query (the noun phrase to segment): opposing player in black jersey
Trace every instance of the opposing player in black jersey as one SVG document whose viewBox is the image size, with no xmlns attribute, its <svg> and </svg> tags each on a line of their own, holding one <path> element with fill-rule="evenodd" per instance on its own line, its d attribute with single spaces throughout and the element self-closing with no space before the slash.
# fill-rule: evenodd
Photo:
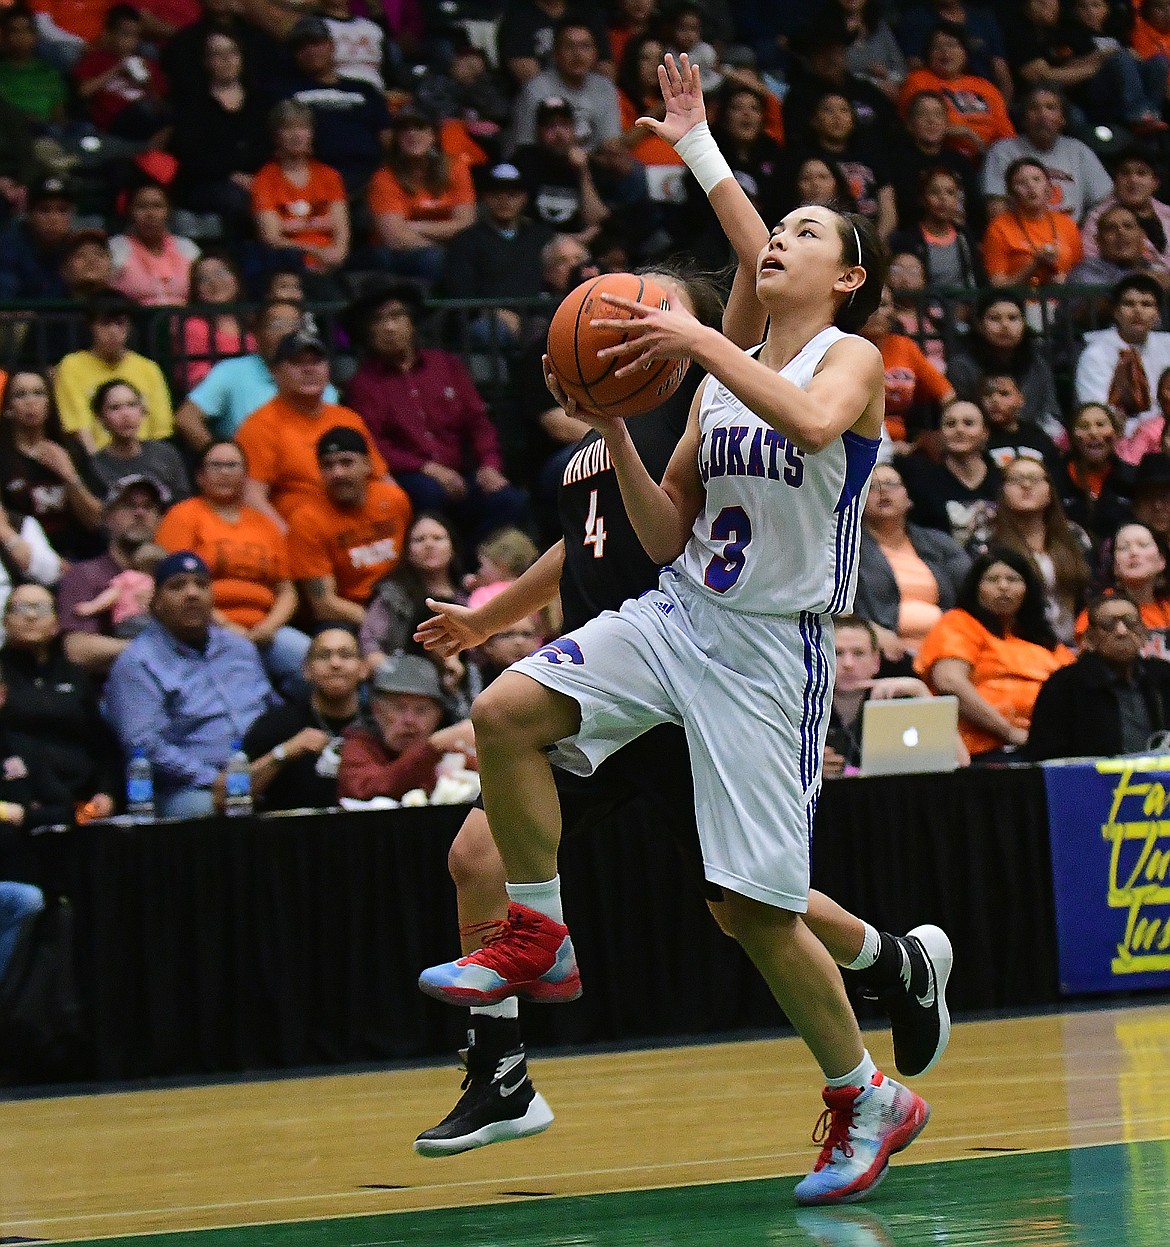
<svg viewBox="0 0 1170 1247">
<path fill-rule="evenodd" d="M 604 442 L 595 431 L 584 436 L 566 467 L 557 499 L 563 538 L 505 590 L 476 610 L 430 601 L 437 614 L 421 626 L 415 637 L 444 658 L 479 644 L 488 637 L 544 607 L 560 591 L 566 632 L 654 586 L 660 569 L 648 558 L 629 520 Z M 950 967 L 949 943 L 938 928 L 919 928 L 903 938 L 880 932 L 813 890 L 805 922 L 864 993 L 880 1000 L 892 1019 L 897 1068 L 908 1076 L 924 1073 L 938 1061 L 948 1041 L 950 1026 L 944 994 Z M 464 1093 L 448 1117 L 416 1138 L 415 1151 L 424 1156 L 447 1156 L 492 1143 L 536 1134 L 550 1126 L 554 1114 L 529 1079 L 515 995 L 491 1006 L 471 1008 Z M 652 801 L 656 816 L 688 860 L 717 920 L 722 890 L 704 880 L 693 795 L 689 782 L 690 760 L 683 728 L 665 724 L 651 730 L 610 757 L 588 779 L 555 770 L 565 835 L 585 828 L 642 796 Z M 452 845 L 448 864 L 457 889 L 461 944 L 464 954 L 474 951 L 504 920 L 508 907 L 504 869 L 481 808 L 470 813 Z M 628 423 L 636 447 L 651 476 L 660 479 L 685 428 L 690 404 L 702 376 L 692 367 L 679 390 L 663 407 Z M 655 270 L 652 275 L 685 307 L 711 323 L 718 323 L 719 302 L 705 282 Z M 725 334 L 735 340 L 734 314 L 723 322 Z"/>
</svg>

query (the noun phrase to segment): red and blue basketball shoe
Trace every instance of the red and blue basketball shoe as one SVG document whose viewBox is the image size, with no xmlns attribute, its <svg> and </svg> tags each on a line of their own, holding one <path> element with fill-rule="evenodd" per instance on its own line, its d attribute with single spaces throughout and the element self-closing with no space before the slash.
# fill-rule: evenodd
<svg viewBox="0 0 1170 1247">
<path fill-rule="evenodd" d="M 567 1002 L 579 998 L 582 992 L 577 962 L 567 926 L 531 908 L 511 902 L 506 920 L 486 938 L 482 948 L 458 960 L 429 968 L 420 975 L 419 986 L 424 993 L 455 1005 L 478 1006 L 493 1004 L 509 996 L 542 1003 Z"/>
<path fill-rule="evenodd" d="M 796 1202 L 803 1205 L 842 1204 L 859 1201 L 873 1191 L 885 1176 L 891 1156 L 909 1146 L 925 1128 L 931 1111 L 922 1097 L 878 1071 L 867 1087 L 825 1088 L 822 1094 L 826 1107 L 814 1130 L 813 1141 L 823 1146 L 813 1170 L 795 1187 Z"/>
</svg>

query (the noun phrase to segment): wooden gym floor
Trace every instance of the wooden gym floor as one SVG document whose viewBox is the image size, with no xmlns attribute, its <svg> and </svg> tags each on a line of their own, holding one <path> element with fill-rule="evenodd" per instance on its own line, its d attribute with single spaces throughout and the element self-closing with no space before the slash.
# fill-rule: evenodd
<svg viewBox="0 0 1170 1247">
<path fill-rule="evenodd" d="M 816 1070 L 797 1040 L 780 1039 L 535 1060 L 533 1074 L 558 1116 L 545 1135 L 444 1160 L 421 1160 L 410 1149 L 414 1135 L 446 1113 L 459 1089 L 459 1074 L 447 1067 L 0 1102 L 0 1242 L 132 1242 L 137 1247 L 373 1247 L 398 1243 L 431 1247 L 895 1247 L 1168 1247 L 1170 1243 L 1170 1004 L 961 1023 L 941 1067 L 916 1085 L 933 1105 L 933 1121 L 870 1201 L 850 1208 L 799 1211 L 791 1203 L 792 1184 L 816 1156 L 808 1137 L 820 1108 Z M 887 1035 L 867 1036 L 876 1059 L 891 1069 Z"/>
</svg>

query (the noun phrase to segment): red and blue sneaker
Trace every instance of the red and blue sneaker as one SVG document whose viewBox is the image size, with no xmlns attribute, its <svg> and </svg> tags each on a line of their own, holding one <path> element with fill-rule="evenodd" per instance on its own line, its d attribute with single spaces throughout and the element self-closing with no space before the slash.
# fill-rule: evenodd
<svg viewBox="0 0 1170 1247">
<path fill-rule="evenodd" d="M 847 1204 L 863 1199 L 873 1191 L 885 1176 L 891 1156 L 909 1146 L 926 1126 L 931 1112 L 927 1103 L 913 1091 L 878 1072 L 867 1087 L 825 1088 L 822 1093 L 826 1108 L 815 1128 L 812 1141 L 821 1144 L 821 1152 L 813 1169 L 795 1188 L 796 1203 L 804 1205 Z"/>
<path fill-rule="evenodd" d="M 423 992 L 445 1002 L 465 1006 L 490 1005 L 510 996 L 541 1003 L 567 1002 L 580 998 L 582 991 L 576 958 L 567 926 L 531 908 L 514 902 L 509 904 L 507 917 L 485 940 L 482 948 L 458 960 L 429 968 L 420 975 L 419 986 Z"/>
</svg>

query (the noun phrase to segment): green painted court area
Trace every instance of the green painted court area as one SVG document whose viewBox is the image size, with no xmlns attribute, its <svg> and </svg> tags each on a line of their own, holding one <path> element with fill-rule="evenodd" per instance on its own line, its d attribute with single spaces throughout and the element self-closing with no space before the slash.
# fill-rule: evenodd
<svg viewBox="0 0 1170 1247">
<path fill-rule="evenodd" d="M 796 1209 L 791 1200 L 793 1177 L 568 1198 L 541 1198 L 539 1192 L 517 1193 L 509 1203 L 456 1209 L 93 1240 L 130 1247 L 490 1247 L 822 1247 L 1013 1247 L 1030 1243 L 1047 1247 L 1170 1247 L 1170 1140 L 1037 1153 L 984 1156 L 954 1162 L 894 1167 L 877 1193 L 863 1205 L 830 1209 Z"/>
</svg>

